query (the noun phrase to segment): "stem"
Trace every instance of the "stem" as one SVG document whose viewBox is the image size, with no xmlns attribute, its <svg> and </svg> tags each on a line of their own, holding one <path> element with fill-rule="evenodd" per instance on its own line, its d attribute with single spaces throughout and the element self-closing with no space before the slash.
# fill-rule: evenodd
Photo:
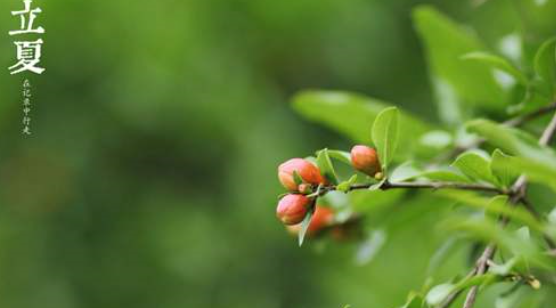
<svg viewBox="0 0 556 308">
<path fill-rule="evenodd" d="M 540 116 L 542 116 L 552 111 L 556 110 L 556 102 L 551 103 L 551 104 L 541 108 L 528 114 L 523 115 L 503 122 L 503 124 L 512 127 L 517 127 L 522 125 L 527 122 L 535 119 Z"/>
<path fill-rule="evenodd" d="M 476 268 L 477 269 L 475 275 L 483 275 L 488 269 L 488 262 L 494 255 L 496 251 L 496 245 L 492 243 L 487 246 L 487 247 L 479 259 Z M 514 193 L 511 200 L 511 204 L 514 205 L 523 200 L 526 194 L 527 184 L 527 176 L 521 175 L 513 186 L 512 190 Z M 551 121 L 544 131 L 539 140 L 539 145 L 544 146 L 548 145 L 556 131 L 556 112 L 553 116 Z M 463 308 L 472 308 L 475 302 L 478 292 L 478 286 L 473 286 L 469 292 L 464 303 Z M 509 218 L 503 215 L 500 219 L 502 225 L 504 226 L 509 222 Z"/>
<path fill-rule="evenodd" d="M 377 189 L 383 190 L 398 189 L 431 189 L 435 190 L 440 189 L 452 189 L 476 191 L 490 192 L 494 193 L 508 195 L 512 192 L 492 186 L 480 184 L 470 184 L 450 182 L 404 182 L 392 183 L 388 181 L 384 181 Z M 377 184 L 355 184 L 350 186 L 349 191 L 368 189 Z M 323 187 L 318 195 L 321 196 L 331 191 L 337 191 L 337 186 L 329 186 L 327 187 Z"/>
<path fill-rule="evenodd" d="M 539 144 L 542 146 L 547 146 L 554 135 L 556 131 L 556 113 L 547 127 L 544 131 L 540 139 L 539 140 Z"/>
</svg>

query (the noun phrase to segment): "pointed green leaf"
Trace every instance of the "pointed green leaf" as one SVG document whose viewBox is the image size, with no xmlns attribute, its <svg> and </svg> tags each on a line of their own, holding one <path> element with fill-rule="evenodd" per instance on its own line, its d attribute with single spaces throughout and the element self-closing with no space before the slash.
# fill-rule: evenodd
<svg viewBox="0 0 556 308">
<path fill-rule="evenodd" d="M 467 28 L 458 24 L 437 10 L 429 6 L 419 6 L 413 12 L 413 21 L 425 50 L 437 99 L 440 114 L 442 119 L 449 123 L 460 123 L 470 106 L 478 108 L 493 110 L 502 110 L 505 106 L 506 94 L 501 85 L 497 83 L 491 68 L 475 61 L 462 61 L 460 57 L 471 52 L 485 50 L 484 44 Z"/>
<path fill-rule="evenodd" d="M 437 305 L 441 303 L 453 292 L 454 292 L 456 286 L 452 284 L 448 283 L 444 284 L 438 285 L 434 287 L 427 293 L 426 297 L 426 301 L 429 305 L 433 306 Z"/>
<path fill-rule="evenodd" d="M 372 128 L 372 136 L 373 142 L 377 149 L 380 162 L 381 162 L 383 170 L 387 170 L 389 164 L 393 158 L 398 144 L 399 126 L 398 117 L 399 119 L 399 110 L 395 107 L 390 107 L 383 110 L 376 118 Z"/>
<path fill-rule="evenodd" d="M 453 166 L 457 168 L 464 174 L 470 178 L 475 180 L 484 181 L 488 183 L 496 183 L 496 180 L 492 174 L 490 168 L 490 161 L 489 161 L 480 155 L 473 152 L 466 152 L 457 157 L 453 165 Z"/>
<path fill-rule="evenodd" d="M 395 182 L 407 181 L 408 180 L 414 179 L 420 176 L 423 172 L 423 171 L 418 168 L 417 167 L 414 162 L 407 162 L 403 164 L 402 164 L 394 169 L 391 175 L 389 176 L 389 180 L 394 183 Z"/>
<path fill-rule="evenodd" d="M 370 191 L 374 191 L 379 190 L 386 181 L 387 179 L 385 178 L 383 179 L 377 183 L 376 183 L 372 185 L 367 189 Z"/>
<path fill-rule="evenodd" d="M 518 221 L 528 226 L 537 231 L 543 232 L 544 226 L 540 223 L 539 223 L 535 217 L 522 207 L 516 207 L 508 206 L 508 197 L 504 195 L 500 195 L 490 198 L 484 197 L 472 192 L 466 191 L 446 190 L 444 191 L 439 191 L 437 194 L 459 202 L 460 202 L 464 205 L 484 210 L 488 213 L 494 214 L 497 216 L 503 215 L 508 217 L 515 221 Z"/>
<path fill-rule="evenodd" d="M 369 134 L 369 130 L 378 114 L 385 108 L 392 105 L 376 99 L 366 97 L 362 95 L 346 92 L 317 90 L 299 92 L 293 99 L 293 108 L 301 115 L 311 121 L 318 122 L 358 143 L 367 144 L 371 143 L 371 137 Z M 418 143 L 419 137 L 431 129 L 430 125 L 409 114 L 404 112 L 400 112 L 400 152 L 405 153 L 411 153 L 411 149 Z"/>
<path fill-rule="evenodd" d="M 551 149 L 547 147 L 542 147 L 537 144 L 535 140 L 526 133 L 517 129 L 507 127 L 484 119 L 470 121 L 467 126 L 469 131 L 476 133 L 485 138 L 491 144 L 502 149 L 506 153 L 518 156 L 506 163 L 510 163 L 507 167 L 519 173 L 525 173 L 531 181 L 540 183 L 549 186 L 556 191 L 556 153 Z"/>
<path fill-rule="evenodd" d="M 535 71 L 546 84 L 553 94 L 554 92 L 554 87 L 556 84 L 556 38 L 552 38 L 541 45 L 541 46 L 535 56 Z"/>
<path fill-rule="evenodd" d="M 521 72 L 505 59 L 496 55 L 487 52 L 478 51 L 465 54 L 460 58 L 463 60 L 477 61 L 477 62 L 485 64 L 493 68 L 498 69 L 512 76 L 515 80 L 523 85 L 527 85 L 528 81 L 524 74 Z"/>
<path fill-rule="evenodd" d="M 324 149 L 318 152 L 317 159 L 317 164 L 319 168 L 322 175 L 331 183 L 337 186 L 338 182 L 337 176 L 330 158 L 328 153 L 328 149 Z"/>
<path fill-rule="evenodd" d="M 511 167 L 514 159 L 512 157 L 505 154 L 497 148 L 493 153 L 492 158 L 490 165 L 490 169 L 495 177 L 496 177 L 502 186 L 507 188 L 515 181 L 519 174 L 515 169 Z"/>
<path fill-rule="evenodd" d="M 548 148 L 539 146 L 534 138 L 525 132 L 518 129 L 512 128 L 484 119 L 472 120 L 466 125 L 468 130 L 469 131 L 477 134 L 484 138 L 493 145 L 498 147 L 506 153 L 513 155 L 517 155 L 537 160 L 547 160 L 556 166 L 556 154 Z"/>
<path fill-rule="evenodd" d="M 337 160 L 350 166 L 352 165 L 351 160 L 351 154 L 348 152 L 343 151 L 339 150 L 328 150 L 328 155 L 329 153 L 330 158 Z"/>
<path fill-rule="evenodd" d="M 315 211 L 315 206 L 311 206 L 311 207 L 308 211 L 304 219 L 301 224 L 301 228 L 298 234 L 298 242 L 299 246 L 302 246 L 305 237 L 309 226 L 313 215 Z"/>
<path fill-rule="evenodd" d="M 549 213 L 548 218 L 549 223 L 554 224 L 552 225 L 556 225 L 556 207 Z"/>
<path fill-rule="evenodd" d="M 432 171 L 428 171 L 423 173 L 421 176 L 428 179 L 435 181 L 440 181 L 460 183 L 467 183 L 472 182 L 468 178 L 461 174 L 451 170 L 434 170 Z"/>
<path fill-rule="evenodd" d="M 356 181 L 357 179 L 357 175 L 355 174 L 353 175 L 352 175 L 348 181 L 341 182 L 341 183 L 337 185 L 337 190 L 343 192 L 348 192 L 350 189 L 351 185 L 353 185 Z"/>
</svg>

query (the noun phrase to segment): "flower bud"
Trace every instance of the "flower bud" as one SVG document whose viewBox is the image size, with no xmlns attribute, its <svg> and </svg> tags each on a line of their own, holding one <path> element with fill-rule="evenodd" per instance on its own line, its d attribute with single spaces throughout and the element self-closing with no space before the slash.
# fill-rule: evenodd
<svg viewBox="0 0 556 308">
<path fill-rule="evenodd" d="M 308 228 L 308 234 L 314 234 L 331 225 L 334 219 L 334 212 L 329 208 L 325 207 L 317 206 L 314 213 Z"/>
<path fill-rule="evenodd" d="M 334 215 L 333 211 L 330 209 L 325 207 L 317 206 L 309 224 L 307 231 L 307 235 L 310 236 L 317 234 L 318 232 L 331 225 L 333 221 Z M 300 232 L 301 228 L 301 224 L 292 225 L 286 226 L 287 231 L 292 235 L 296 235 Z"/>
<path fill-rule="evenodd" d="M 293 225 L 302 222 L 306 215 L 311 202 L 309 198 L 303 195 L 295 194 L 288 194 L 279 201 L 276 212 L 277 217 L 286 225 Z"/>
<path fill-rule="evenodd" d="M 381 172 L 381 168 L 380 164 L 376 150 L 367 146 L 361 145 L 357 145 L 352 148 L 351 153 L 351 161 L 354 168 L 370 176 L 374 176 L 379 172 Z"/>
<path fill-rule="evenodd" d="M 303 181 L 310 184 L 317 185 L 324 183 L 325 181 L 320 173 L 319 169 L 315 165 L 304 159 L 299 158 L 295 158 L 289 160 L 282 164 L 278 168 L 278 176 L 281 183 L 285 188 L 291 191 L 298 191 L 298 186 L 295 181 L 294 176 L 294 171 L 300 176 Z"/>
</svg>

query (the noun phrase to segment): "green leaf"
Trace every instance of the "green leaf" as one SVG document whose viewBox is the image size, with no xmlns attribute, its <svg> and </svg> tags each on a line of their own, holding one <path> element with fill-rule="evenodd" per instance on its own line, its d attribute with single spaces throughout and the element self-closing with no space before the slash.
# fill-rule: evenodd
<svg viewBox="0 0 556 308">
<path fill-rule="evenodd" d="M 337 176 L 332 163 L 329 156 L 328 151 L 326 148 L 318 152 L 317 159 L 317 164 L 319 168 L 322 175 L 331 183 L 337 186 L 338 182 Z"/>
<path fill-rule="evenodd" d="M 508 154 L 521 156 L 536 160 L 547 160 L 556 166 L 556 156 L 553 151 L 545 147 L 542 147 L 537 144 L 535 139 L 526 133 L 517 129 L 508 127 L 485 119 L 477 119 L 479 120 L 470 121 L 467 125 L 467 129 L 471 132 L 475 133 L 486 139 L 490 143 L 495 146 L 498 147 Z"/>
<path fill-rule="evenodd" d="M 506 127 L 487 120 L 480 119 L 480 120 L 471 121 L 467 126 L 469 131 L 474 132 L 484 137 L 487 141 L 495 146 L 501 148 L 504 152 L 518 156 L 513 159 L 499 162 L 499 165 L 506 164 L 506 167 L 518 173 L 525 173 L 531 181 L 540 183 L 549 186 L 556 191 L 556 155 L 552 149 L 539 146 L 536 141 L 524 132 L 516 129 Z"/>
<path fill-rule="evenodd" d="M 556 225 L 556 207 L 549 213 L 548 218 L 549 223 L 554 224 L 552 225 Z"/>
<path fill-rule="evenodd" d="M 436 130 L 425 133 L 419 140 L 420 145 L 437 150 L 445 149 L 446 148 L 453 144 L 453 139 L 452 135 L 448 132 L 440 130 Z"/>
<path fill-rule="evenodd" d="M 544 230 L 544 226 L 537 221 L 535 217 L 522 207 L 516 207 L 508 206 L 508 197 L 504 195 L 496 196 L 490 199 L 479 195 L 475 193 L 466 191 L 447 190 L 440 192 L 437 194 L 459 202 L 460 202 L 464 205 L 479 209 L 483 209 L 488 213 L 494 214 L 498 216 L 502 215 L 510 217 L 511 219 L 525 224 L 536 230 L 541 232 Z"/>
<path fill-rule="evenodd" d="M 475 61 L 462 61 L 460 57 L 471 52 L 485 50 L 483 43 L 465 27 L 459 25 L 435 9 L 429 6 L 419 6 L 413 12 L 413 21 L 425 49 L 434 86 L 439 106 L 439 111 L 442 119 L 450 124 L 460 123 L 469 107 L 481 108 L 491 110 L 503 110 L 505 106 L 506 94 L 501 85 L 497 83 L 491 69 L 483 64 Z"/>
<path fill-rule="evenodd" d="M 528 81 L 524 74 L 521 72 L 505 59 L 496 55 L 486 52 L 477 51 L 465 54 L 460 58 L 463 60 L 467 60 L 476 61 L 488 65 L 493 68 L 500 70 L 512 76 L 515 80 L 523 85 L 527 85 Z"/>
<path fill-rule="evenodd" d="M 358 143 L 367 144 L 371 143 L 371 137 L 368 132 L 378 114 L 385 108 L 391 105 L 381 101 L 363 96 L 346 92 L 313 90 L 301 92 L 294 97 L 293 102 L 294 109 L 300 114 L 309 120 L 320 123 L 342 134 Z M 429 125 L 406 113 L 400 111 L 400 153 L 411 153 L 412 148 L 418 143 L 419 137 L 432 128 Z"/>
<path fill-rule="evenodd" d="M 511 232 L 501 227 L 496 220 L 487 217 L 479 218 L 475 216 L 469 218 L 465 218 L 460 215 L 454 215 L 452 218 L 444 220 L 441 225 L 442 227 L 448 231 L 455 231 L 460 235 L 465 235 L 476 240 L 480 240 L 486 243 L 491 242 L 511 251 L 514 255 L 526 256 L 532 260 L 536 258 L 535 262 L 543 262 L 542 257 L 538 258 L 541 255 L 538 255 L 539 249 L 535 243 L 531 241 L 524 241 L 516 236 L 514 232 Z"/>
<path fill-rule="evenodd" d="M 301 224 L 301 228 L 298 234 L 298 242 L 299 246 L 302 246 L 305 237 L 312 218 L 315 211 L 315 206 L 311 206 Z"/>
<path fill-rule="evenodd" d="M 457 168 L 464 174 L 470 178 L 476 180 L 484 181 L 488 183 L 496 183 L 496 180 L 492 174 L 490 168 L 490 162 L 479 154 L 472 152 L 467 152 L 458 156 L 453 164 L 453 166 Z"/>
<path fill-rule="evenodd" d="M 385 178 L 376 183 L 372 185 L 367 189 L 370 191 L 375 191 L 379 190 L 386 181 L 387 179 Z"/>
<path fill-rule="evenodd" d="M 534 182 L 545 185 L 549 187 L 556 192 L 556 166 L 553 165 L 556 163 L 555 159 L 549 160 L 550 159 L 540 160 L 532 158 L 520 157 L 516 157 L 511 163 L 510 167 L 514 169 L 518 172 L 523 173 L 527 175 L 529 181 Z"/>
<path fill-rule="evenodd" d="M 556 83 L 556 38 L 552 38 L 541 45 L 535 56 L 534 64 L 536 72 L 541 79 L 546 83 L 552 94 L 554 93 L 554 87 Z"/>
<path fill-rule="evenodd" d="M 450 170 L 431 170 L 433 171 L 428 171 L 421 174 L 422 177 L 435 181 L 455 182 L 458 183 L 467 183 L 471 182 L 470 180 L 463 175 L 454 171 Z"/>
<path fill-rule="evenodd" d="M 439 304 L 443 302 L 451 293 L 455 291 L 455 287 L 457 287 L 453 284 L 448 283 L 444 284 L 438 285 L 434 287 L 427 293 L 426 297 L 426 301 L 429 305 L 434 306 Z"/>
<path fill-rule="evenodd" d="M 492 159 L 490 165 L 490 169 L 494 175 L 502 185 L 504 187 L 509 187 L 515 180 L 519 175 L 511 166 L 513 160 L 512 157 L 504 154 L 501 150 L 497 149 L 493 152 Z"/>
<path fill-rule="evenodd" d="M 422 178 L 434 181 L 438 181 L 460 183 L 469 183 L 472 181 L 456 170 L 449 167 L 433 170 L 428 170 L 424 171 L 420 169 L 412 162 L 407 162 L 399 166 L 394 169 L 389 177 L 389 181 L 393 182 L 398 182 L 414 180 Z"/>
<path fill-rule="evenodd" d="M 504 276 L 510 274 L 516 264 L 518 260 L 518 257 L 514 257 L 509 260 L 503 264 L 498 264 L 492 263 L 490 267 L 489 268 L 489 272 L 499 276 Z"/>
<path fill-rule="evenodd" d="M 521 227 L 516 231 L 516 235 L 521 239 L 526 241 L 530 241 L 531 237 L 530 231 L 528 227 Z"/>
<path fill-rule="evenodd" d="M 353 174 L 348 181 L 341 182 L 341 183 L 337 185 L 337 190 L 345 193 L 349 191 L 351 186 L 352 185 L 356 182 L 357 178 L 357 174 Z"/>
<path fill-rule="evenodd" d="M 339 150 L 328 150 L 328 156 L 329 154 L 330 158 L 335 159 L 350 166 L 352 165 L 351 160 L 351 154 L 348 152 L 343 151 Z"/>
<path fill-rule="evenodd" d="M 394 156 L 398 144 L 399 126 L 398 120 L 399 116 L 399 110 L 395 107 L 390 107 L 383 110 L 376 118 L 372 128 L 372 140 L 377 149 L 379 159 L 382 165 L 382 169 L 386 171 Z"/>
<path fill-rule="evenodd" d="M 423 172 L 423 171 L 416 167 L 414 162 L 407 162 L 403 164 L 402 164 L 394 169 L 391 175 L 389 176 L 389 180 L 394 183 L 396 182 L 400 182 L 409 180 L 414 179 L 420 176 Z"/>
</svg>

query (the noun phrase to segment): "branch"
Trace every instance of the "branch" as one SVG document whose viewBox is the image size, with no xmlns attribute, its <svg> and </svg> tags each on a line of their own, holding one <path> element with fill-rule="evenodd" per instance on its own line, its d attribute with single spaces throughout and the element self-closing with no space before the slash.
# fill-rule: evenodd
<svg viewBox="0 0 556 308">
<path fill-rule="evenodd" d="M 488 262 L 494 255 L 496 251 L 496 245 L 492 243 L 487 246 L 477 263 L 475 275 L 483 275 L 488 269 Z M 511 204 L 515 206 L 519 202 L 524 199 L 527 187 L 527 179 L 523 174 L 516 182 L 511 190 L 515 193 L 514 194 L 511 199 Z M 556 112 L 551 121 L 544 131 L 539 140 L 539 145 L 544 146 L 548 145 L 556 131 Z M 478 292 L 478 286 L 473 286 L 469 292 L 464 303 L 463 308 L 472 308 L 475 302 Z M 509 222 L 509 218 L 503 215 L 500 219 L 502 225 L 504 226 Z"/>
<path fill-rule="evenodd" d="M 556 102 L 554 102 L 550 104 L 537 110 L 532 112 L 503 122 L 503 124 L 512 127 L 517 127 L 522 125 L 527 122 L 535 119 L 539 117 L 547 114 L 551 112 L 556 110 Z"/>
<path fill-rule="evenodd" d="M 539 140 L 539 145 L 543 146 L 547 146 L 554 135 L 556 131 L 556 113 L 547 127 L 544 131 L 540 139 Z"/>
<path fill-rule="evenodd" d="M 375 185 L 379 185 L 376 189 L 384 190 L 397 189 L 430 189 L 434 190 L 443 189 L 451 189 L 475 191 L 479 191 L 495 193 L 499 194 L 510 195 L 512 192 L 489 185 L 477 184 L 471 184 L 451 182 L 404 182 L 392 183 L 388 181 L 385 181 L 381 184 L 354 184 L 349 187 L 348 191 L 369 189 Z M 326 186 L 321 189 L 316 196 L 322 196 L 329 192 L 338 190 L 337 186 Z"/>
</svg>

